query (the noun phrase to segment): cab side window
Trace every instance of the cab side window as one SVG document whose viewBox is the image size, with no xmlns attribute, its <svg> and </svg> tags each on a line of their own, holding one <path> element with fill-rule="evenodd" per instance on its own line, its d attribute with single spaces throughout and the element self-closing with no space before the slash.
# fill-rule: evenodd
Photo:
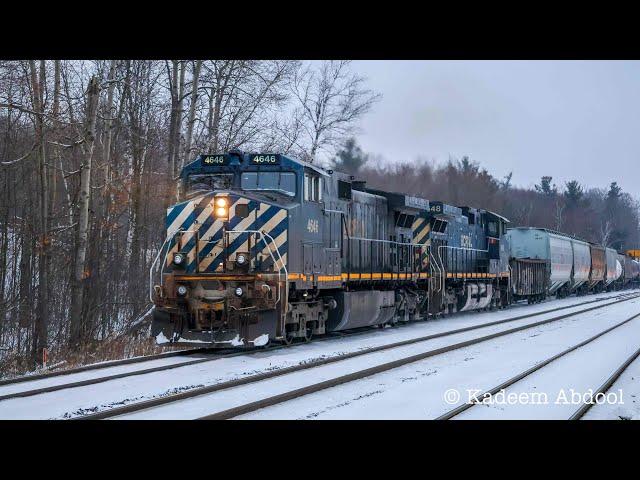
<svg viewBox="0 0 640 480">
<path fill-rule="evenodd" d="M 304 201 L 320 202 L 322 199 L 322 178 L 318 176 L 306 173 L 305 172 L 304 179 Z"/>
</svg>

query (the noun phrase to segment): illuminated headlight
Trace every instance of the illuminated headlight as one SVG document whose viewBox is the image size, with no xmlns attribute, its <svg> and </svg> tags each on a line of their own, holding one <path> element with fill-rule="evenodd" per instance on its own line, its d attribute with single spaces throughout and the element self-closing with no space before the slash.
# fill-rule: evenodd
<svg viewBox="0 0 640 480">
<path fill-rule="evenodd" d="M 244 265 L 247 261 L 247 257 L 243 254 L 241 253 L 236 256 L 236 263 L 240 265 Z"/>
<path fill-rule="evenodd" d="M 241 287 L 237 287 L 235 290 L 235 295 L 239 297 L 241 297 L 243 294 L 244 293 L 242 288 Z"/>
<path fill-rule="evenodd" d="M 176 265 L 181 265 L 184 263 L 185 257 L 182 253 L 176 253 L 173 258 L 173 263 Z"/>
<path fill-rule="evenodd" d="M 218 218 L 228 218 L 228 201 L 226 197 L 217 197 L 215 200 L 215 216 Z"/>
<path fill-rule="evenodd" d="M 178 296 L 184 297 L 187 293 L 188 291 L 187 287 L 183 285 L 179 285 L 177 288 L 177 292 Z"/>
</svg>

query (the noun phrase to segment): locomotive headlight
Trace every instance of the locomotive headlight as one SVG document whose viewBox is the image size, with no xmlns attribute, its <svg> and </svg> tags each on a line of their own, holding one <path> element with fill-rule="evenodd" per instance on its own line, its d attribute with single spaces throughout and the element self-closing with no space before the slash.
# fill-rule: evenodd
<svg viewBox="0 0 640 480">
<path fill-rule="evenodd" d="M 182 265 L 184 262 L 185 258 L 183 254 L 181 253 L 176 253 L 173 258 L 173 263 L 176 265 Z"/>
<path fill-rule="evenodd" d="M 225 197 L 216 197 L 215 202 L 215 214 L 216 218 L 224 219 L 228 218 L 228 212 L 229 214 L 228 205 L 228 199 Z"/>
<path fill-rule="evenodd" d="M 240 265 L 244 265 L 247 261 L 247 257 L 245 256 L 246 255 L 241 253 L 236 256 L 236 263 Z"/>
<path fill-rule="evenodd" d="M 179 285 L 176 290 L 178 295 L 178 296 L 183 297 L 187 294 L 188 290 L 186 286 L 182 285 Z"/>
<path fill-rule="evenodd" d="M 239 297 L 241 297 L 243 294 L 244 293 L 242 288 L 241 287 L 237 287 L 235 290 L 235 295 Z"/>
</svg>

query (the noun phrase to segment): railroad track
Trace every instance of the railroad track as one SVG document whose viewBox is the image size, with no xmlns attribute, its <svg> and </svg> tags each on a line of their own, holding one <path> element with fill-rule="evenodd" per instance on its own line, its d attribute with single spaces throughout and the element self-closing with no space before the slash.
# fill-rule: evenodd
<svg viewBox="0 0 640 480">
<path fill-rule="evenodd" d="M 241 355 L 249 355 L 256 352 L 236 351 L 223 351 L 205 347 L 171 352 L 148 356 L 89 365 L 64 371 L 35 375 L 8 380 L 0 381 L 0 390 L 4 386 L 28 382 L 36 382 L 57 377 L 72 376 L 78 373 L 94 370 L 101 370 L 131 364 L 152 362 L 156 360 L 179 356 L 192 356 L 204 353 L 211 354 L 214 358 L 201 358 L 152 367 L 133 370 L 85 379 L 40 387 L 15 391 L 5 394 L 0 394 L 0 401 L 43 394 L 67 389 L 92 385 L 123 378 L 142 375 L 210 362 L 221 359 Z M 594 303 L 625 298 L 636 294 L 628 292 L 616 296 L 593 299 L 578 305 L 572 304 L 514 317 L 453 330 L 415 339 L 409 340 L 411 343 L 510 322 Z M 329 340 L 338 337 L 352 336 L 372 332 L 371 327 L 347 332 L 339 332 L 315 339 L 316 342 Z M 300 343 L 289 345 L 272 345 L 257 351 L 262 352 L 297 347 Z M 416 322 L 405 324 L 399 324 L 400 328 Z"/>
<path fill-rule="evenodd" d="M 622 374 L 640 355 L 640 347 L 626 359 L 605 381 L 594 393 L 594 397 L 599 394 L 605 394 Z M 589 410 L 593 407 L 593 403 L 585 403 L 568 419 L 573 420 L 578 420 L 584 417 Z"/>
<path fill-rule="evenodd" d="M 474 396 L 477 401 L 464 403 L 436 418 L 436 420 L 447 420 L 452 419 L 469 410 L 475 408 L 482 403 L 482 399 L 489 398 L 497 393 L 510 387 L 526 378 L 570 353 L 590 344 L 608 333 L 613 331 L 623 326 L 640 317 L 640 313 L 636 314 L 561 352 L 543 361 L 490 389 Z M 630 364 L 640 355 L 640 349 L 638 349 L 621 364 L 593 394 L 594 399 L 597 394 L 605 393 Z M 593 405 L 592 403 L 584 403 L 568 418 L 571 420 L 577 420 L 583 417 L 586 413 Z"/>
<path fill-rule="evenodd" d="M 572 312 L 488 334 L 419 353 L 309 385 L 235 406 L 199 418 L 202 419 L 228 419 L 288 401 L 326 389 L 364 378 L 431 357 L 531 328 L 547 324 L 638 298 L 639 294 L 627 294 L 617 298 L 598 299 L 586 303 L 592 303 L 613 300 L 608 302 Z M 387 351 L 433 339 L 516 321 L 568 308 L 576 308 L 582 305 L 572 305 L 497 321 L 401 341 L 369 348 L 302 364 L 261 373 L 195 389 L 172 395 L 152 399 L 75 418 L 76 419 L 103 419 L 119 417 L 126 415 L 180 402 L 204 395 L 227 391 L 232 388 L 281 377 L 298 372 L 319 367 L 378 352 Z"/>
<path fill-rule="evenodd" d="M 70 369 L 24 376 L 5 380 L 0 380 L 0 387 L 2 386 L 51 378 L 59 376 L 68 375 L 93 370 L 109 368 L 123 365 L 132 364 L 177 356 L 191 355 L 197 353 L 201 353 L 210 349 L 202 346 L 202 348 L 179 350 L 152 355 L 135 357 L 127 359 L 117 360 L 87 365 Z"/>
</svg>

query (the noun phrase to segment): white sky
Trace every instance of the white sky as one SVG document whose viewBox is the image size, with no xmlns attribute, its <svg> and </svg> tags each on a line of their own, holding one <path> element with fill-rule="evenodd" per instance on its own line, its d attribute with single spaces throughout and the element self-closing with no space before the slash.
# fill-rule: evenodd
<svg viewBox="0 0 640 480">
<path fill-rule="evenodd" d="M 451 155 L 457 157 L 468 155 L 499 178 L 513 170 L 513 184 L 532 187 L 544 175 L 551 175 L 559 187 L 573 178 L 590 187 L 607 187 L 614 179 L 625 190 L 640 198 L 640 61 L 353 61 L 351 70 L 367 77 L 369 87 L 383 94 L 383 98 L 363 120 L 358 140 L 365 152 L 382 155 L 388 161 L 415 160 L 418 156 L 445 162 Z"/>
</svg>

